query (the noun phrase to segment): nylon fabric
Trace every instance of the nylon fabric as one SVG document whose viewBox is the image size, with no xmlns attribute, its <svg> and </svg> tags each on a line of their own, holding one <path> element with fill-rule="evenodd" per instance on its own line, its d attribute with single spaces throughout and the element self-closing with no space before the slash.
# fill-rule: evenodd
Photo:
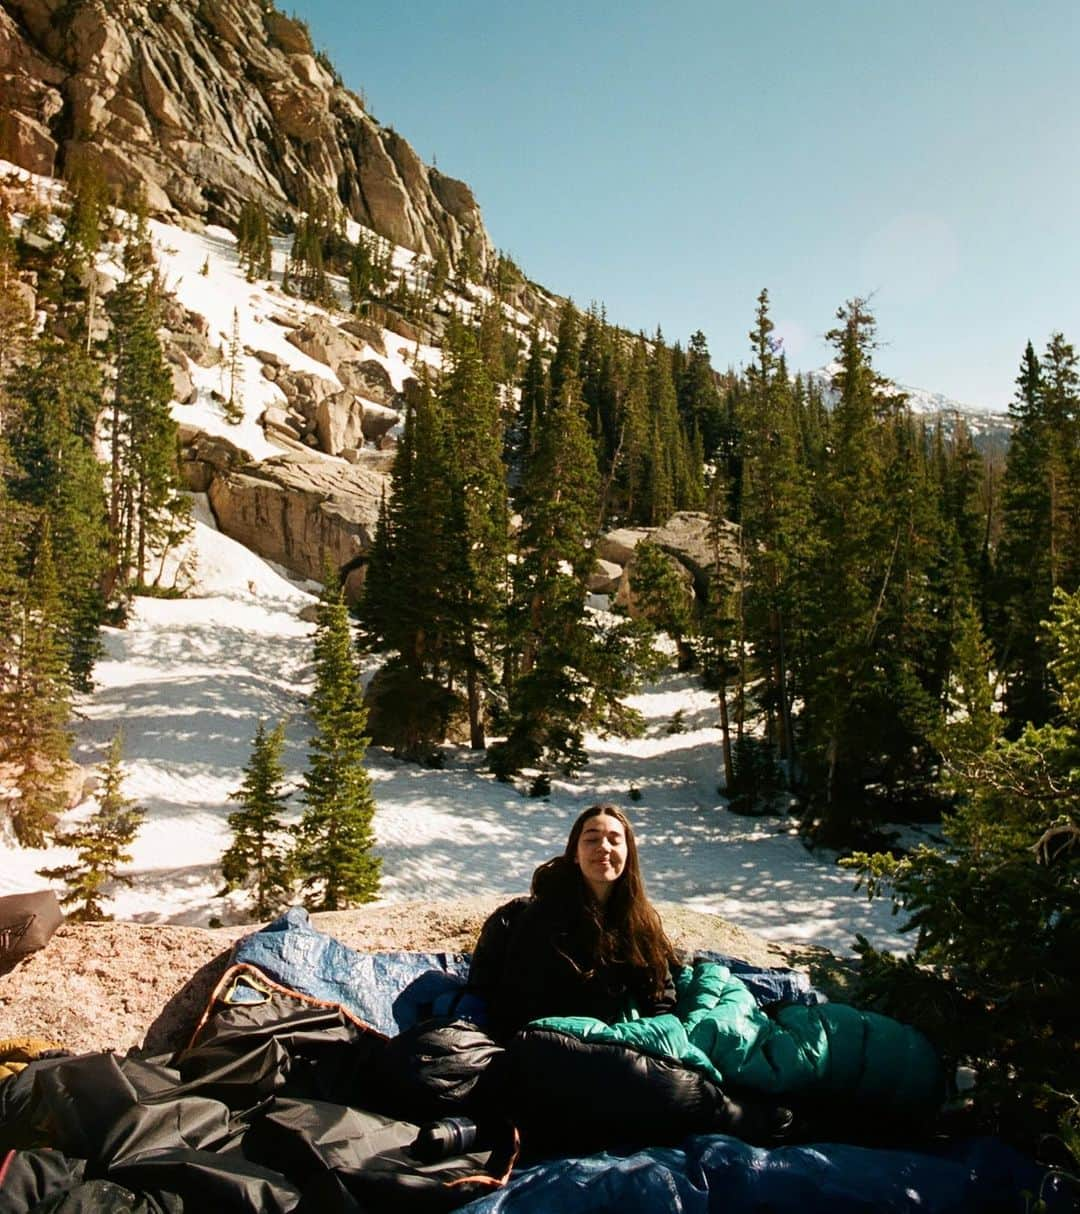
<svg viewBox="0 0 1080 1214">
<path fill-rule="evenodd" d="M 785 1005 L 775 1009 L 771 1016 L 758 1006 L 745 984 L 724 966 L 711 962 L 698 962 L 689 975 L 680 975 L 678 1013 L 683 1017 L 689 1042 L 707 1056 L 725 1081 L 740 1088 L 777 1096 L 819 1093 L 825 1096 L 843 1095 L 850 1100 L 912 1118 L 932 1114 L 944 1097 L 944 1071 L 934 1048 L 921 1032 L 888 1017 L 835 1003 Z"/>
<path fill-rule="evenodd" d="M 282 986 L 346 1008 L 357 1019 L 390 1037 L 428 1016 L 442 1014 L 463 991 L 469 965 L 468 955 L 444 953 L 358 953 L 312 926 L 307 911 L 295 906 L 262 930 L 240 940 L 233 951 L 233 962 L 253 965 Z"/>
<path fill-rule="evenodd" d="M 651 1148 L 624 1155 L 609 1152 L 554 1161 L 520 1171 L 505 1188 L 466 1206 L 467 1214 L 590 1214 L 603 1210 L 631 1214 L 898 1214 L 1020 1214 L 1030 1208 L 1023 1193 L 1040 1193 L 1052 1214 L 1064 1214 L 1076 1208 L 1066 1187 L 996 1139 L 971 1139 L 932 1151 L 875 1150 L 832 1143 L 763 1150 L 723 1135 L 690 1137 L 682 1149 Z"/>
</svg>

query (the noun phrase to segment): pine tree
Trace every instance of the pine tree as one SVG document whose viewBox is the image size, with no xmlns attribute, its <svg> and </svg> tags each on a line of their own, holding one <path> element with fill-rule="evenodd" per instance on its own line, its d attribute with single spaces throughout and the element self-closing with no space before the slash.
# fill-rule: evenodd
<svg viewBox="0 0 1080 1214">
<path fill-rule="evenodd" d="M 55 296 L 56 308 L 50 323 L 52 333 L 62 340 L 81 345 L 86 354 L 90 354 L 96 313 L 98 307 L 96 259 L 102 240 L 102 229 L 107 213 L 107 187 L 99 166 L 76 166 L 69 178 L 70 204 L 54 270 L 55 282 L 47 285 L 47 292 Z"/>
<path fill-rule="evenodd" d="M 439 392 L 447 424 L 446 469 L 449 475 L 449 536 L 456 551 L 446 569 L 443 587 L 448 605 L 447 665 L 451 678 L 461 675 L 465 678 L 471 745 L 478 750 L 484 747 L 484 687 L 492 682 L 496 639 L 505 597 L 507 546 L 507 489 L 502 457 L 502 432 L 498 399 L 483 358 L 478 335 L 463 330 L 448 349 L 448 368 Z"/>
<path fill-rule="evenodd" d="M 225 371 L 228 381 L 228 396 L 225 402 L 224 409 L 226 420 L 232 424 L 237 424 L 244 419 L 243 398 L 243 347 L 240 336 L 238 309 L 234 307 L 232 325 L 226 351 Z"/>
<path fill-rule="evenodd" d="M 534 454 L 536 438 L 548 398 L 548 380 L 543 358 L 543 350 L 538 323 L 534 320 L 529 332 L 529 352 L 520 386 L 520 435 L 517 448 L 519 463 L 530 458 Z"/>
<path fill-rule="evenodd" d="M 450 262 L 445 246 L 440 244 L 435 255 L 431 272 L 430 287 L 431 296 L 433 301 L 440 299 L 445 291 L 450 275 Z"/>
<path fill-rule="evenodd" d="M 724 429 L 723 406 L 716 384 L 705 334 L 699 330 L 691 336 L 687 351 L 685 368 L 677 384 L 679 409 L 687 429 L 701 435 L 704 457 L 711 459 L 721 446 Z"/>
<path fill-rule="evenodd" d="M 6 428 L 10 411 L 7 402 L 8 384 L 15 369 L 22 363 L 31 335 L 31 313 L 19 278 L 16 251 L 6 200 L 0 195 L 0 434 Z"/>
<path fill-rule="evenodd" d="M 113 326 L 109 351 L 113 365 L 112 404 L 108 414 L 107 439 L 109 450 L 109 520 L 112 548 L 112 568 L 107 589 L 145 586 L 150 556 L 184 530 L 183 524 L 189 507 L 182 493 L 177 461 L 177 426 L 171 415 L 172 381 L 157 332 L 160 306 L 160 290 L 145 216 L 138 214 L 126 239 L 123 256 L 124 278 L 109 298 L 108 307 Z"/>
<path fill-rule="evenodd" d="M 662 526 L 674 510 L 698 508 L 704 501 L 701 464 L 695 462 L 692 442 L 680 419 L 673 365 L 673 351 L 666 346 L 658 331 L 649 362 L 649 395 L 653 426 L 649 456 L 650 522 Z"/>
<path fill-rule="evenodd" d="M 331 233 L 330 214 L 324 206 L 302 217 L 297 224 L 283 280 L 283 290 L 326 307 L 336 307 L 337 299 L 326 272 L 324 253 L 324 245 Z"/>
<path fill-rule="evenodd" d="M 7 654 L 0 693 L 0 761 L 15 771 L 15 785 L 20 795 L 12 804 L 12 822 L 17 840 L 24 846 L 43 847 L 52 821 L 66 806 L 58 782 L 59 767 L 68 757 L 71 740 L 66 728 L 70 713 L 70 676 L 60 629 L 61 607 L 47 516 L 38 515 L 28 540 L 32 558 L 28 582 L 21 592 L 5 595 L 5 646 Z"/>
<path fill-rule="evenodd" d="M 586 761 L 581 739 L 593 702 L 587 671 L 591 668 L 593 638 L 585 614 L 585 580 L 593 565 L 591 542 L 596 527 L 598 483 L 595 454 L 575 376 L 565 375 L 560 397 L 549 404 L 537 440 L 537 451 L 523 486 L 522 525 L 511 622 L 511 643 L 517 653 L 507 712 L 507 739 L 490 748 L 490 762 L 502 779 L 528 766 L 554 766 L 571 772 Z"/>
<path fill-rule="evenodd" d="M 320 601 L 314 643 L 315 685 L 308 704 L 315 729 L 303 782 L 304 809 L 298 829 L 295 867 L 304 887 L 310 891 L 305 903 L 313 909 L 333 910 L 372 900 L 378 896 L 381 862 L 372 852 L 374 841 L 372 822 L 375 807 L 370 778 L 364 763 L 368 742 L 359 668 L 352 643 L 348 611 L 336 577 L 329 569 Z"/>
<path fill-rule="evenodd" d="M 1043 405 L 1044 385 L 1041 364 L 1030 341 L 1024 352 L 1010 413 L 1014 425 L 1003 483 L 1002 530 L 996 562 L 995 636 L 998 667 L 1004 675 L 1006 708 L 1010 718 L 1019 724 L 1026 721 L 1045 722 L 1050 710 L 1048 654 L 1040 638 L 1042 621 L 1046 618 L 1054 589 L 1054 573 L 1051 559 L 1053 520 L 1050 465 L 1053 441 Z"/>
<path fill-rule="evenodd" d="M 1042 407 L 1050 441 L 1048 470 L 1050 485 L 1050 547 L 1051 579 L 1054 589 L 1061 587 L 1070 592 L 1080 585 L 1080 375 L 1076 351 L 1060 332 L 1051 335 L 1042 362 Z"/>
<path fill-rule="evenodd" d="M 594 305 L 585 313 L 579 355 L 579 373 L 582 397 L 590 430 L 596 446 L 598 463 L 605 481 L 616 451 L 618 441 L 617 417 L 619 390 L 614 332 L 606 323 L 603 312 Z"/>
<path fill-rule="evenodd" d="M 800 575 L 814 560 L 809 503 L 798 462 L 796 425 L 785 361 L 773 339 L 767 289 L 759 294 L 755 329 L 749 334 L 755 357 L 747 372 L 747 392 L 743 404 L 741 521 L 747 572 L 745 611 L 749 641 L 765 684 L 762 700 L 766 709 L 766 741 L 778 744 L 779 756 L 795 765 L 795 743 L 792 716 L 792 654 L 797 651 L 805 594 Z"/>
<path fill-rule="evenodd" d="M 248 282 L 269 278 L 271 270 L 272 249 L 269 230 L 269 221 L 264 207 L 249 199 L 242 204 L 238 222 L 237 247 L 240 264 Z"/>
<path fill-rule="evenodd" d="M 551 405 L 563 398 L 568 380 L 573 379 L 575 392 L 580 392 L 579 372 L 581 339 L 579 315 L 572 301 L 568 299 L 564 303 L 560 312 L 554 354 L 549 367 L 549 391 L 548 400 Z"/>
<path fill-rule="evenodd" d="M 54 843 L 77 850 L 77 860 L 71 864 L 37 870 L 47 880 L 64 882 L 67 888 L 60 901 L 63 906 L 80 903 L 68 917 L 83 921 L 99 921 L 111 919 L 101 906 L 105 887 L 110 883 L 132 884 L 132 878 L 120 872 L 121 868 L 131 862 L 130 848 L 145 817 L 145 811 L 122 793 L 122 738 L 118 733 L 112 740 L 107 758 L 102 767 L 102 782 L 97 809 L 87 818 L 70 829 L 56 833 Z"/>
<path fill-rule="evenodd" d="M 453 567 L 459 556 L 455 540 L 447 423 L 441 400 L 424 373 L 418 387 L 409 393 L 402 433 L 391 474 L 392 496 L 377 533 L 378 547 L 368 568 L 360 610 L 361 626 L 369 646 L 390 650 L 392 655 L 368 690 L 374 737 L 400 757 L 427 760 L 444 736 L 458 699 L 448 687 L 446 662 L 452 629 L 448 591 L 454 576 L 465 571 Z"/>
<path fill-rule="evenodd" d="M 348 277 L 351 310 L 358 315 L 364 312 L 373 290 L 376 276 L 373 258 L 367 241 L 361 232 L 359 241 L 351 248 Z"/>
<path fill-rule="evenodd" d="M 741 596 L 741 590 L 724 553 L 724 542 L 727 523 L 724 512 L 728 496 L 723 474 L 717 473 L 709 487 L 707 502 L 712 563 L 706 601 L 702 614 L 703 647 L 702 652 L 705 678 L 717 690 L 721 735 L 721 758 L 725 790 L 733 790 L 735 779 L 728 702 L 728 687 L 738 667 L 732 658 L 733 640 L 738 634 L 737 610 L 732 606 Z"/>
<path fill-rule="evenodd" d="M 633 342 L 626 374 L 626 389 L 620 403 L 619 425 L 621 456 L 619 467 L 615 470 L 619 504 L 629 522 L 646 523 L 651 519 L 648 478 L 652 434 L 649 427 L 648 358 L 644 338 L 640 336 Z"/>
<path fill-rule="evenodd" d="M 362 595 L 357 611 L 359 621 L 358 646 L 362 654 L 387 647 L 395 627 L 393 586 L 395 555 L 387 495 L 384 487 L 380 500 L 380 505 L 372 542 L 364 572 Z"/>
<path fill-rule="evenodd" d="M 282 788 L 285 773 L 281 760 L 284 744 L 284 723 L 280 723 L 268 733 L 260 720 L 253 742 L 251 755 L 240 788 L 229 795 L 243 807 L 227 816 L 233 841 L 221 858 L 221 867 L 227 890 L 245 888 L 251 891 L 250 911 L 255 919 L 270 918 L 288 902 L 293 884 L 293 874 L 283 836 L 282 812 L 289 795 Z"/>
<path fill-rule="evenodd" d="M 863 300 L 854 300 L 838 311 L 839 325 L 828 335 L 836 349 L 839 369 L 833 383 L 838 394 L 831 426 L 832 447 L 824 489 L 819 500 L 823 546 L 822 567 L 828 574 L 818 580 L 806 652 L 812 655 L 804 674 L 805 717 L 810 753 L 817 769 L 813 778 L 820 797 L 820 814 L 828 829 L 842 830 L 852 814 L 862 809 L 863 757 L 871 752 L 867 713 L 870 699 L 880 704 L 882 687 L 874 659 L 882 606 L 891 576 L 890 559 L 896 532 L 881 491 L 885 478 L 885 464 L 876 424 L 878 413 L 889 408 L 884 382 L 871 365 L 875 323 Z"/>
<path fill-rule="evenodd" d="M 954 715 L 941 740 L 955 809 L 943 819 L 944 846 L 920 846 L 904 857 L 858 854 L 849 863 L 860 870 L 872 895 L 888 890 L 917 938 L 910 958 L 896 959 L 859 942 L 863 960 L 860 998 L 922 1027 L 947 1057 L 967 1059 L 975 1070 L 974 1102 L 981 1129 L 1033 1144 L 1040 1135 L 1056 1128 L 1067 1135 L 1080 1097 L 1080 1076 L 1075 1047 L 1075 992 L 1080 981 L 1080 788 L 1076 758 L 1080 751 L 1080 596 L 1055 593 L 1048 632 L 1056 690 L 1053 723 L 1026 727 L 1015 741 L 1003 739 L 989 691 L 986 647 L 974 612 L 969 612 L 958 640 L 958 678 L 951 691 Z"/>
<path fill-rule="evenodd" d="M 695 661 L 695 654 L 687 639 L 697 631 L 697 625 L 693 587 L 679 575 L 679 563 L 650 541 L 642 540 L 634 550 L 631 574 L 633 595 L 638 611 L 656 628 L 668 634 L 677 647 L 679 669 L 688 669 Z"/>
<path fill-rule="evenodd" d="M 12 383 L 9 399 L 12 415 L 9 436 L 12 465 L 8 476 L 12 498 L 48 518 L 50 559 L 59 564 L 55 575 L 63 580 L 64 590 L 54 625 L 65 652 L 73 687 L 81 691 L 90 690 L 92 669 L 100 651 L 100 627 L 105 610 L 101 586 L 108 563 L 105 502 L 101 468 L 92 445 L 95 418 L 101 406 L 100 379 L 96 367 L 78 343 L 62 343 L 43 334 L 28 350 L 26 363 Z"/>
</svg>

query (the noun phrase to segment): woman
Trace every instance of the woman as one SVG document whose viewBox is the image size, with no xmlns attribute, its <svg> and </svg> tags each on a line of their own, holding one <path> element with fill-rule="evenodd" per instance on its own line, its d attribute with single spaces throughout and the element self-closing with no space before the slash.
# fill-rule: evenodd
<svg viewBox="0 0 1080 1214">
<path fill-rule="evenodd" d="M 673 1010 L 675 998 L 671 967 L 678 964 L 659 917 L 645 895 L 633 830 L 624 813 L 614 805 L 601 803 L 587 808 L 573 824 L 564 853 L 540 866 L 534 873 L 530 898 L 514 900 L 497 909 L 484 924 L 472 960 L 468 989 L 488 1002 L 492 1035 L 505 1040 L 530 1020 L 552 1015 L 592 1016 L 610 1023 Z"/>
</svg>

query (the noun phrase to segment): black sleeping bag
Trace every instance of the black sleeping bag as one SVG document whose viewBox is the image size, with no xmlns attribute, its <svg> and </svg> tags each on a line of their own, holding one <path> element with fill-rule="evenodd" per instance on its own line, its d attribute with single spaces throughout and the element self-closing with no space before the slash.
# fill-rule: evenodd
<svg viewBox="0 0 1080 1214">
<path fill-rule="evenodd" d="M 139 1214 L 316 1214 L 451 1210 L 501 1184 L 516 1153 L 516 1137 L 509 1125 L 488 1127 L 484 1142 L 436 1159 L 416 1147 L 421 1121 L 378 1110 L 379 1104 L 418 1108 L 454 1107 L 476 1089 L 476 1075 L 445 1084 L 447 1069 L 433 1066 L 431 1091 L 415 1076 L 390 1090 L 384 1084 L 398 1064 L 382 1063 L 390 1042 L 342 1013 L 278 988 L 256 1003 L 220 1007 L 203 1028 L 197 1043 L 174 1059 L 94 1054 L 33 1062 L 0 1085 L 0 1208 L 3 1214 L 121 1210 Z M 471 1043 L 480 1056 L 498 1057 L 500 1049 L 482 1035 Z M 453 1027 L 443 1024 L 443 1057 L 453 1062 Z M 431 1048 L 418 1033 L 421 1054 Z"/>
<path fill-rule="evenodd" d="M 642 1052 L 634 1046 L 607 1042 L 585 1041 L 555 1028 L 531 1026 L 514 1036 L 507 1049 L 502 1078 L 508 1110 L 530 1155 L 591 1152 L 644 1145 L 675 1145 L 690 1134 L 727 1133 L 752 1143 L 767 1144 L 783 1140 L 790 1127 L 790 1113 L 770 1101 L 733 1099 L 704 1072 L 680 1062 Z"/>
</svg>

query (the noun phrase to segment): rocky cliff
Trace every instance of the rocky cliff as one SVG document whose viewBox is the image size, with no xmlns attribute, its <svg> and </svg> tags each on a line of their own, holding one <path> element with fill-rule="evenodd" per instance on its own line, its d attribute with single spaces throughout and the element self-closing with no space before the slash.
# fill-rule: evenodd
<svg viewBox="0 0 1080 1214">
<path fill-rule="evenodd" d="M 432 256 L 442 249 L 455 264 L 466 252 L 481 271 L 493 253 L 470 187 L 424 164 L 406 140 L 368 115 L 358 97 L 341 85 L 326 57 L 315 53 L 306 27 L 260 0 L 0 0 L 0 157 L 43 175 L 65 176 L 80 161 L 99 165 L 108 181 L 120 189 L 141 181 L 152 213 L 233 224 L 245 199 L 260 200 L 273 215 L 294 211 L 313 198 L 335 197 L 351 217 L 400 245 Z"/>
</svg>

